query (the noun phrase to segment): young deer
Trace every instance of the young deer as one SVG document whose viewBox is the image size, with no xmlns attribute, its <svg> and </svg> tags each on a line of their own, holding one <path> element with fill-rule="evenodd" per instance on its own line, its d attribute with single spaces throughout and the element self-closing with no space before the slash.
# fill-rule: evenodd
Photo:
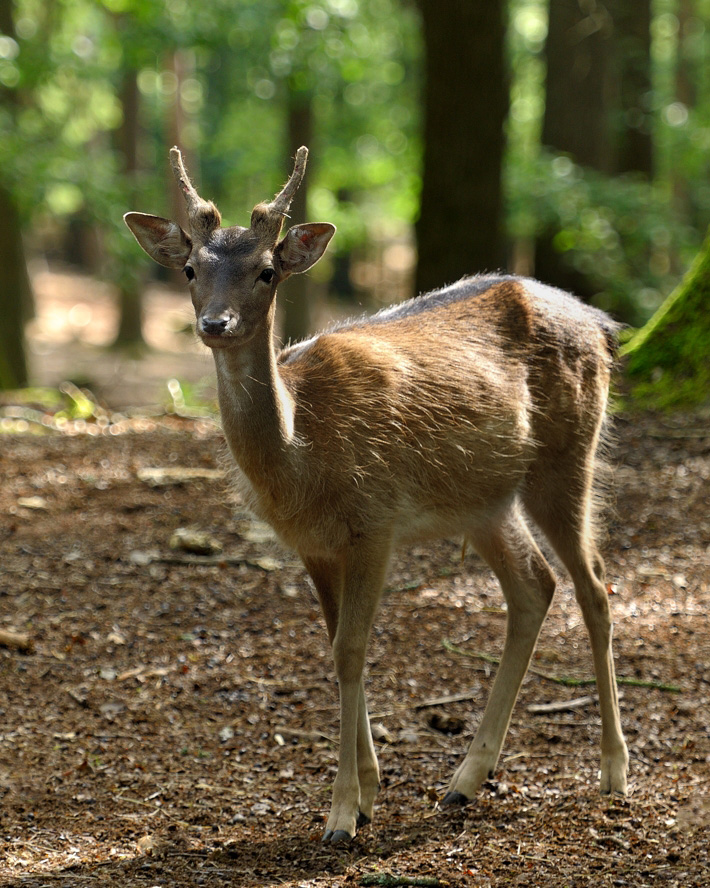
<svg viewBox="0 0 710 888">
<path fill-rule="evenodd" d="M 273 339 L 276 286 L 291 274 L 305 272 L 321 257 L 336 228 L 329 224 L 296 224 L 279 241 L 282 223 L 304 174 L 308 149 L 301 147 L 290 180 L 272 202 L 254 207 L 250 227 L 221 228 L 218 209 L 198 195 L 187 176 L 178 148 L 170 150 L 171 164 L 188 206 L 189 234 L 167 218 L 129 212 L 124 219 L 143 249 L 162 266 L 183 269 L 189 281 L 199 337 L 213 351 L 224 432 L 239 471 L 245 501 L 299 554 L 316 587 L 332 647 L 340 697 L 340 755 L 324 842 L 345 842 L 371 817 L 378 784 L 378 766 L 370 732 L 363 680 L 367 641 L 381 594 L 392 547 L 401 542 L 461 534 L 498 576 L 507 604 L 507 631 L 503 655 L 479 729 L 443 800 L 443 804 L 465 804 L 495 769 L 512 710 L 555 588 L 555 578 L 528 529 L 529 518 L 539 527 L 571 575 L 591 641 L 601 712 L 601 791 L 625 794 L 628 754 L 621 730 L 611 646 L 612 630 L 602 562 L 594 541 L 592 502 L 596 452 L 604 417 L 614 346 L 614 322 L 563 292 L 530 280 L 508 276 L 473 277 L 367 317 L 349 322 L 275 353 Z"/>
</svg>

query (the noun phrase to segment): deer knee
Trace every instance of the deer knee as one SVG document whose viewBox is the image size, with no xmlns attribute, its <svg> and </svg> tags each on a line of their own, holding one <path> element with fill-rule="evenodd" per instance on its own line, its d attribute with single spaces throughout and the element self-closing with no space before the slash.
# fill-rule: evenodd
<svg viewBox="0 0 710 888">
<path fill-rule="evenodd" d="M 333 645 L 333 657 L 335 669 L 338 680 L 341 684 L 359 681 L 363 673 L 365 658 L 365 652 L 364 647 L 355 643 L 350 639 L 336 635 Z"/>
<path fill-rule="evenodd" d="M 612 620 L 607 591 L 604 585 L 597 578 L 581 585 L 575 584 L 575 592 L 586 624 L 594 634 L 601 634 L 606 638 L 610 638 L 612 631 Z"/>
<path fill-rule="evenodd" d="M 535 572 L 540 594 L 548 608 L 552 600 L 556 587 L 557 581 L 555 576 L 547 562 L 541 558 L 539 562 L 535 565 Z"/>
</svg>

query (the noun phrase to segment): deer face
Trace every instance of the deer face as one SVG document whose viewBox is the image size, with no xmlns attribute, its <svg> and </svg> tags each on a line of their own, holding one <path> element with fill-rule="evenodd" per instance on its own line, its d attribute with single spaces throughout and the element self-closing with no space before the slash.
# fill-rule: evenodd
<svg viewBox="0 0 710 888">
<path fill-rule="evenodd" d="M 196 331 L 206 346 L 214 349 L 236 346 L 247 342 L 273 318 L 273 307 L 277 284 L 291 274 L 305 272 L 321 257 L 336 228 L 328 223 L 312 223 L 294 226 L 279 240 L 282 220 L 305 168 L 306 149 L 300 149 L 293 176 L 273 203 L 256 205 L 252 213 L 250 229 L 239 227 L 221 228 L 219 213 L 214 205 L 199 198 L 186 176 L 179 152 L 174 148 L 171 155 L 176 176 L 186 196 L 190 225 L 190 234 L 168 219 L 141 213 L 128 213 L 123 217 L 140 245 L 155 261 L 167 267 L 181 269 L 187 278 L 196 315 Z"/>
</svg>

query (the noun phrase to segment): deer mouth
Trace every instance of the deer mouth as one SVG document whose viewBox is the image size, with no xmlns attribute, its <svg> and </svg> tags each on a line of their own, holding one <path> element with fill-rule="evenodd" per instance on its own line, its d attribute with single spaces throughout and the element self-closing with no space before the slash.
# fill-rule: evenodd
<svg viewBox="0 0 710 888">
<path fill-rule="evenodd" d="M 243 338 L 231 333 L 213 334 L 199 333 L 199 337 L 204 345 L 212 349 L 221 349 L 233 346 L 239 342 Z"/>
</svg>

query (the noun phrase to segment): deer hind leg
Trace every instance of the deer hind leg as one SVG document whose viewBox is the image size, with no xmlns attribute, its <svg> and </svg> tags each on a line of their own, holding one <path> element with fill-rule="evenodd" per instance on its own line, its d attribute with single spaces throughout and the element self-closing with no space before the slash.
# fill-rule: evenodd
<svg viewBox="0 0 710 888">
<path fill-rule="evenodd" d="M 344 563 L 305 558 L 304 562 L 315 584 L 333 649 L 341 703 L 340 753 L 331 809 L 323 841 L 335 843 L 350 841 L 357 828 L 372 820 L 374 802 L 379 786 L 379 770 L 370 728 L 363 678 L 367 640 L 380 596 L 389 552 L 375 551 L 368 560 L 366 552 Z"/>
<path fill-rule="evenodd" d="M 500 664 L 481 723 L 465 758 L 453 776 L 443 804 L 463 804 L 472 798 L 482 783 L 493 774 L 509 724 L 513 708 L 543 622 L 554 594 L 555 578 L 533 539 L 519 509 L 514 505 L 500 525 L 486 533 L 477 532 L 469 536 L 472 545 L 493 570 L 500 582 L 508 607 L 506 637 Z"/>
<path fill-rule="evenodd" d="M 591 455 L 581 460 L 571 460 L 565 465 L 556 464 L 547 476 L 539 474 L 535 480 L 535 490 L 546 490 L 547 496 L 526 496 L 525 505 L 533 519 L 543 532 L 571 576 L 590 640 L 597 685 L 602 723 L 601 750 L 601 793 L 626 795 L 629 754 L 622 733 L 612 649 L 612 624 L 607 592 L 604 583 L 605 573 L 604 562 L 596 547 L 591 517 L 594 459 Z M 548 495 L 553 488 L 557 495 L 552 501 Z M 551 477 L 553 470 L 557 479 Z"/>
</svg>

